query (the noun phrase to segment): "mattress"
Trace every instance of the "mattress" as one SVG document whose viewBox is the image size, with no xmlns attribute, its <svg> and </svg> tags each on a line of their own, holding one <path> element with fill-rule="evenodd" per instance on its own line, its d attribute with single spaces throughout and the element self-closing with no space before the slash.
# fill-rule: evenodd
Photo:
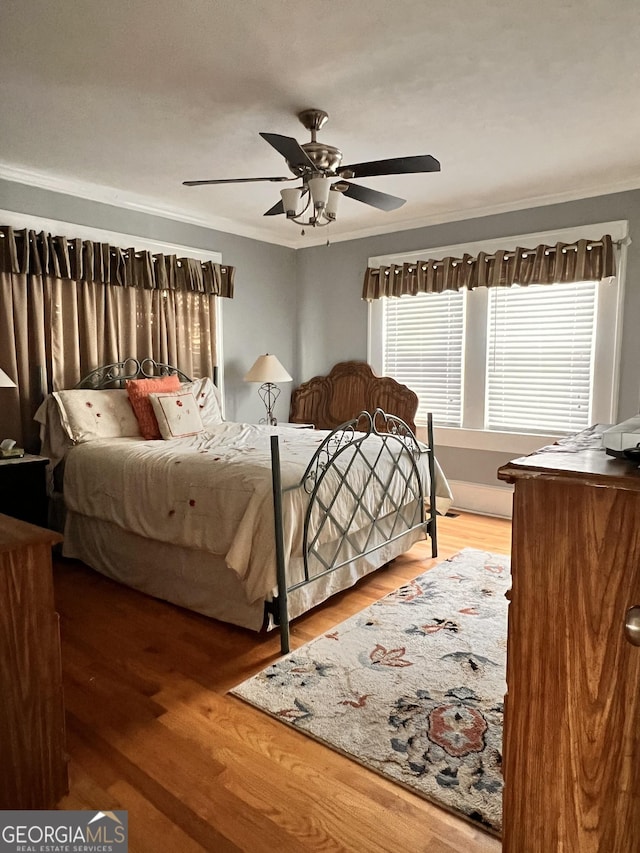
<svg viewBox="0 0 640 853">
<path fill-rule="evenodd" d="M 64 490 L 66 507 L 76 516 L 98 520 L 137 537 L 209 555 L 220 559 L 235 576 L 249 605 L 270 599 L 276 586 L 270 444 L 271 434 L 279 434 L 282 483 L 285 490 L 283 506 L 285 542 L 292 573 L 300 573 L 304 516 L 309 497 L 304 488 L 295 488 L 327 432 L 227 423 L 200 435 L 167 441 L 146 441 L 134 438 L 101 439 L 77 445 L 68 452 L 65 465 Z M 384 516 L 388 509 L 373 487 L 367 490 L 361 512 L 363 530 L 370 515 Z M 367 440 L 367 451 L 376 461 L 376 474 L 383 480 L 390 461 L 376 457 L 378 440 L 374 435 Z M 332 476 L 337 477 L 348 467 L 350 478 L 359 478 L 357 466 L 347 455 Z M 452 496 L 445 479 L 437 468 L 436 491 L 445 502 Z M 345 519 L 352 513 L 352 507 L 346 504 L 343 510 Z M 341 506 L 334 507 L 339 528 Z M 425 457 L 425 492 L 429 492 Z M 63 553 L 70 555 L 71 545 L 65 544 Z M 324 533 L 332 540 L 331 525 Z M 392 488 L 387 502 L 394 498 Z"/>
</svg>

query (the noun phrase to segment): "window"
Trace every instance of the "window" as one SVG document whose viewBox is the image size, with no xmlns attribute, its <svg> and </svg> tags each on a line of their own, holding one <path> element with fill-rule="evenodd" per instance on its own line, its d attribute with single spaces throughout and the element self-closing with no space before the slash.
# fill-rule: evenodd
<svg viewBox="0 0 640 853">
<path fill-rule="evenodd" d="M 447 292 L 440 294 L 423 294 L 386 300 L 383 307 L 384 317 L 383 375 L 391 376 L 415 391 L 420 399 L 416 422 L 426 423 L 427 412 L 431 410 L 436 424 L 450 426 L 462 426 L 462 387 L 464 312 L 465 301 L 462 292 Z"/>
<path fill-rule="evenodd" d="M 552 434 L 576 432 L 589 426 L 591 422 L 590 392 L 593 380 L 597 283 L 591 282 L 578 283 L 490 289 L 489 295 L 486 401 L 485 426 L 490 430 L 529 432 L 533 430 Z"/>
<path fill-rule="evenodd" d="M 415 390 L 420 400 L 416 423 L 424 426 L 427 412 L 432 411 L 442 444 L 510 450 L 509 444 L 489 439 L 491 433 L 557 436 L 576 432 L 594 423 L 611 423 L 616 419 L 617 343 L 622 290 L 619 281 L 488 288 L 384 299 L 370 303 L 369 334 L 369 361 L 377 372 L 391 376 Z M 491 245 L 458 246 L 428 251 L 429 257 L 461 256 L 465 252 L 493 251 L 497 247 L 511 248 L 504 239 Z M 574 239 L 567 232 L 513 238 L 514 246 Z M 422 251 L 409 255 L 369 259 L 371 266 L 414 260 L 428 253 Z M 607 223 L 593 228 L 621 240 L 623 223 Z M 473 429 L 477 444 L 465 433 Z"/>
</svg>

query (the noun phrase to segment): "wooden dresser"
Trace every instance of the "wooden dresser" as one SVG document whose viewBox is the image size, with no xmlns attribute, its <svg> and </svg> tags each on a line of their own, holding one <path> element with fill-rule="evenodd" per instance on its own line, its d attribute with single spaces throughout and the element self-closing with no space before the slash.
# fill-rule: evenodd
<svg viewBox="0 0 640 853">
<path fill-rule="evenodd" d="M 632 463 L 611 459 L 601 449 L 572 452 L 543 452 L 513 461 L 499 470 L 498 478 L 515 483 L 513 527 L 513 583 L 509 615 L 504 743 L 504 812 L 503 851 L 510 853 L 640 853 L 640 647 L 631 643 L 630 608 L 640 605 L 640 470 Z"/>
<path fill-rule="evenodd" d="M 62 539 L 59 534 L 4 515 L 0 515 L 0 754 L 1 758 L 0 785 L 0 809 L 51 809 L 68 790 L 58 616 L 54 609 L 51 546 Z"/>
</svg>

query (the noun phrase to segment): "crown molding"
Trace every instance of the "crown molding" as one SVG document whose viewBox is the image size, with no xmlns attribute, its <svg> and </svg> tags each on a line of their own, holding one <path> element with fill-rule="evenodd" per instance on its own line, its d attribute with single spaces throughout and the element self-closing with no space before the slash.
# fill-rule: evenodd
<svg viewBox="0 0 640 853">
<path fill-rule="evenodd" d="M 342 233 L 331 238 L 329 242 L 334 243 L 359 239 L 454 222 L 546 206 L 640 189 L 640 176 L 628 180 L 597 187 L 532 197 L 524 197 L 513 201 L 467 209 L 458 209 L 394 223 L 393 228 L 382 226 Z M 304 247 L 296 243 L 297 248 L 326 245 L 326 238 L 307 242 Z"/>
<path fill-rule="evenodd" d="M 23 184 L 41 189 L 59 193 L 142 213 L 147 215 L 160 217 L 247 238 L 291 248 L 299 247 L 295 239 L 277 238 L 258 227 L 244 225 L 223 217 L 211 216 L 207 217 L 199 216 L 190 211 L 161 205 L 157 201 L 141 195 L 91 183 L 12 166 L 0 163 L 0 179 Z"/>
<path fill-rule="evenodd" d="M 527 245 L 534 246 L 546 243 L 553 245 L 559 242 L 572 243 L 584 238 L 598 241 L 604 233 L 610 235 L 613 241 L 624 243 L 628 237 L 628 220 L 615 220 L 607 222 L 594 223 L 522 234 L 490 238 L 472 242 L 460 242 L 452 245 L 435 247 L 427 246 L 415 251 L 385 254 L 368 258 L 368 265 L 372 267 L 387 266 L 391 264 L 414 263 L 424 257 L 427 252 L 430 259 L 437 260 L 450 256 L 459 257 L 465 254 L 476 255 L 482 252 L 492 253 L 501 249 L 512 250 Z"/>
<path fill-rule="evenodd" d="M 296 250 L 323 245 L 349 241 L 452 222 L 513 212 L 524 209 L 552 205 L 633 190 L 640 189 L 640 176 L 609 184 L 531 197 L 522 197 L 513 201 L 466 209 L 462 208 L 394 222 L 392 226 L 388 224 L 331 234 L 324 229 L 316 236 L 313 232 L 305 236 L 277 237 L 261 228 L 239 223 L 223 217 L 196 215 L 189 211 L 162 205 L 148 197 L 95 184 L 57 176 L 0 163 L 0 179 L 2 179 L 146 214 L 182 222 Z"/>
</svg>

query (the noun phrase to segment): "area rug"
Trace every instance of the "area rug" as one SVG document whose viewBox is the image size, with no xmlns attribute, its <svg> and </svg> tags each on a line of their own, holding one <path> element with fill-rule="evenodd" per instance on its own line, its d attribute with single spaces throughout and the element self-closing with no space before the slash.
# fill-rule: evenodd
<svg viewBox="0 0 640 853">
<path fill-rule="evenodd" d="M 505 692 L 507 605 L 505 594 L 510 584 L 509 557 L 466 548 L 317 639 L 291 653 L 233 689 L 231 693 L 430 800 L 499 835 L 501 828 L 501 767 L 503 700 Z"/>
</svg>

